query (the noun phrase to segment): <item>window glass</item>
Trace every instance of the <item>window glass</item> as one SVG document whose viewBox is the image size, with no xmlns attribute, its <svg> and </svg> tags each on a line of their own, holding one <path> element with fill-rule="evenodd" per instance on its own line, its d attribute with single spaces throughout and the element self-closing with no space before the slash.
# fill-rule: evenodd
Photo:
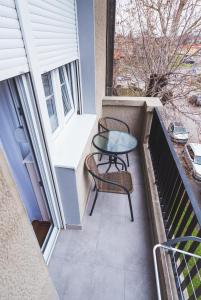
<svg viewBox="0 0 201 300">
<path fill-rule="evenodd" d="M 80 113 L 80 109 L 81 105 L 80 100 L 81 99 L 80 90 L 79 73 L 77 61 L 74 61 L 67 65 L 66 66 L 66 71 L 70 87 L 72 96 L 73 102 L 78 114 Z"/>
<path fill-rule="evenodd" d="M 72 109 L 72 105 L 70 99 L 70 97 L 66 82 L 65 77 L 64 71 L 63 67 L 60 67 L 59 70 L 59 74 L 61 90 L 62 98 L 63 103 L 64 115 L 68 115 L 66 114 Z"/>
<path fill-rule="evenodd" d="M 45 94 L 47 107 L 48 113 L 50 119 L 50 123 L 52 131 L 53 132 L 55 131 L 58 126 L 58 120 L 54 96 L 52 83 L 51 74 L 50 72 L 49 72 L 42 75 L 42 80 Z"/>
<path fill-rule="evenodd" d="M 72 97 L 73 95 L 73 84 L 72 80 L 74 79 L 72 73 L 71 68 L 71 64 L 74 64 L 72 63 L 67 65 L 66 66 L 67 76 L 68 78 L 71 91 Z M 73 100 L 74 102 L 74 99 Z"/>
<path fill-rule="evenodd" d="M 187 146 L 189 153 L 189 154 L 192 160 L 194 160 L 194 153 L 191 147 L 189 145 Z"/>
</svg>

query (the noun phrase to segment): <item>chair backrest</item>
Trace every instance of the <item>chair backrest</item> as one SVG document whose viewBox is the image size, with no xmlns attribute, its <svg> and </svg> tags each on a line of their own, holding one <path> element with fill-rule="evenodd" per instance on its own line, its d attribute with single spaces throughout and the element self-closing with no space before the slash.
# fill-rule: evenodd
<svg viewBox="0 0 201 300">
<path fill-rule="evenodd" d="M 87 155 L 87 156 L 85 160 L 85 164 L 89 172 L 93 173 L 98 176 L 100 175 L 94 158 L 94 154 L 91 154 Z"/>
<path fill-rule="evenodd" d="M 97 187 L 99 186 L 99 180 L 93 175 L 95 174 L 97 176 L 101 177 L 100 172 L 99 174 L 98 168 L 96 164 L 96 162 L 94 158 L 94 154 L 93 153 L 88 155 L 87 156 L 85 160 L 85 163 L 86 167 L 89 172 L 93 177 Z"/>
<path fill-rule="evenodd" d="M 104 130 L 116 130 L 128 132 L 128 129 L 126 125 L 120 120 L 115 119 L 108 117 L 102 117 L 104 118 L 100 118 L 99 121 L 100 127 Z"/>
</svg>

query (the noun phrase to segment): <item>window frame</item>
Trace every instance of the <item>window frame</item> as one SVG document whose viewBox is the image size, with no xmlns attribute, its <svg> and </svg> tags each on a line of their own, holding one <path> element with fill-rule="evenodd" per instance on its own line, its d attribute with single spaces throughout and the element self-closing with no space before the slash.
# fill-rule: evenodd
<svg viewBox="0 0 201 300">
<path fill-rule="evenodd" d="M 56 70 L 58 73 L 59 87 L 60 91 L 60 96 L 62 103 L 62 112 L 63 116 L 60 118 L 65 120 L 63 121 L 66 123 L 74 113 L 76 111 L 75 108 L 75 107 L 72 94 L 71 95 L 71 90 L 69 82 L 68 75 L 67 77 L 66 65 L 65 65 L 56 69 Z M 65 116 L 65 114 L 63 102 L 62 95 L 62 93 L 61 86 L 64 84 L 66 85 L 67 92 L 70 100 L 71 108 L 67 113 Z M 64 76 L 65 82 L 66 83 L 61 83 L 59 73 L 59 68 L 62 68 L 64 73 Z"/>
<path fill-rule="evenodd" d="M 49 125 L 51 136 L 53 139 L 57 137 L 59 133 L 66 125 L 71 117 L 75 114 L 80 114 L 82 109 L 81 103 L 81 88 L 79 70 L 79 60 L 75 60 L 69 63 L 68 63 L 46 73 L 50 73 L 52 85 L 54 99 L 55 103 L 55 107 L 57 116 L 58 124 L 57 128 L 53 131 L 51 126 L 50 117 L 48 112 L 47 101 L 48 97 L 45 96 L 45 90 L 43 86 L 44 94 L 46 102 L 46 108 L 49 120 Z M 61 88 L 64 83 L 66 87 L 66 92 L 68 95 L 70 101 L 71 109 L 65 114 L 63 101 L 62 94 L 62 88 Z M 64 78 L 65 82 L 61 84 L 59 72 L 59 68 L 62 68 L 64 74 Z M 41 79 L 44 74 L 41 74 Z M 43 81 L 42 84 L 43 85 Z"/>
<path fill-rule="evenodd" d="M 51 82 L 52 86 L 52 94 L 47 96 L 45 94 L 45 89 L 43 84 L 43 80 L 42 79 L 42 84 L 43 86 L 45 99 L 47 112 L 49 119 L 49 124 L 52 136 L 53 134 L 54 136 L 57 131 L 58 133 L 59 127 L 59 122 L 60 124 L 58 109 L 57 103 L 56 98 L 57 100 L 57 95 L 55 87 L 55 79 L 54 81 L 55 74 L 55 70 L 53 70 L 48 72 L 47 72 L 41 75 L 41 80 L 42 78 L 42 76 L 49 73 L 50 75 Z M 57 122 L 58 122 L 57 126 L 53 131 L 51 124 L 51 119 L 49 115 L 47 102 L 52 96 L 54 97 L 55 111 L 56 109 Z"/>
</svg>

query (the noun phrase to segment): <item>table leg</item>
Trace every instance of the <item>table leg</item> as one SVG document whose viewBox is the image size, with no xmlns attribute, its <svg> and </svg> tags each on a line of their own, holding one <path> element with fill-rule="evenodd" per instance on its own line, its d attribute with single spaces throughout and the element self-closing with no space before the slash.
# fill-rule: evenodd
<svg viewBox="0 0 201 300">
<path fill-rule="evenodd" d="M 114 160 L 112 155 L 109 155 L 109 165 L 106 171 L 107 174 L 109 170 L 110 170 L 111 166 L 114 161 Z"/>
</svg>

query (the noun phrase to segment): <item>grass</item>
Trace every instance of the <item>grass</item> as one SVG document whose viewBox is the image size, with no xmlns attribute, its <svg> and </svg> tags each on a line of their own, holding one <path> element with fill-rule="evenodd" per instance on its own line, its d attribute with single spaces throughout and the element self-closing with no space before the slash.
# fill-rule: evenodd
<svg viewBox="0 0 201 300">
<path fill-rule="evenodd" d="M 197 273 L 192 279 L 192 284 L 190 283 L 188 284 L 187 289 L 189 297 L 192 295 L 193 295 L 193 287 L 194 285 L 194 290 L 195 290 L 201 285 L 201 281 L 200 278 L 201 274 L 199 274 Z M 190 258 L 190 259 L 187 264 L 188 266 L 188 270 L 187 267 L 186 267 L 183 272 L 184 278 L 187 276 L 188 276 L 189 270 L 190 272 L 195 265 L 197 260 L 197 259 Z M 194 253 L 201 256 L 201 244 L 199 244 Z M 184 249 L 186 251 L 188 251 L 192 243 L 192 242 L 188 241 Z M 198 231 L 199 230 L 195 229 L 192 234 L 192 236 L 198 236 Z M 200 297 L 197 299 L 201 299 L 201 295 Z M 191 285 L 193 284 L 193 286 Z"/>
<path fill-rule="evenodd" d="M 193 295 L 193 286 L 195 291 L 201 284 L 201 282 L 200 278 L 201 274 L 199 274 L 197 273 L 192 279 L 192 285 L 191 283 L 191 282 L 186 286 L 189 297 L 192 295 Z M 194 258 L 189 258 L 191 259 L 187 262 L 188 268 L 186 266 L 184 269 L 182 273 L 183 273 L 183 277 L 186 278 L 187 277 L 189 273 L 195 265 L 195 263 L 197 260 L 197 258 L 195 262 Z M 185 234 L 188 228 L 189 227 L 194 215 L 192 213 L 187 221 L 182 233 L 182 236 L 185 236 Z M 186 212 L 190 204 L 188 202 L 178 223 L 175 233 L 180 226 L 183 219 L 184 217 L 185 219 Z M 194 254 L 201 256 L 201 244 L 198 244 L 198 245 L 195 251 L 194 250 Z M 185 246 L 183 250 L 188 252 L 193 242 L 192 241 L 188 241 Z M 197 237 L 198 237 L 198 232 L 200 231 L 196 228 L 195 228 L 192 233 L 191 235 Z M 183 259 L 182 255 L 180 256 L 181 260 L 180 263 L 181 263 Z M 197 299 L 201 300 L 201 296 Z M 179 248 L 179 245 L 176 247 Z"/>
<path fill-rule="evenodd" d="M 192 284 L 190 282 L 187 286 L 187 292 L 189 296 L 193 295 L 193 286 L 195 291 L 201 284 L 201 279 L 200 281 L 201 274 L 199 273 L 200 274 L 197 273 L 192 279 Z M 195 265 L 195 263 L 197 260 L 197 258 L 195 262 L 194 258 L 190 258 L 190 259 L 187 264 L 189 268 L 185 267 L 182 273 L 184 278 L 186 278 L 187 277 L 189 273 Z M 186 215 L 186 213 L 189 208 L 190 203 L 187 203 L 184 209 L 180 219 L 177 225 L 175 232 L 176 233 L 180 226 L 182 222 Z M 194 214 L 192 213 L 187 221 L 185 226 L 181 235 L 184 236 L 186 235 L 186 232 L 193 218 Z M 187 242 L 183 250 L 187 252 L 189 251 L 191 246 L 193 242 L 192 241 L 188 241 L 190 242 Z M 194 254 L 201 256 L 201 244 L 198 244 L 198 245 L 195 251 L 194 250 Z M 192 233 L 191 235 L 197 237 L 199 232 L 198 228 L 195 228 Z M 180 259 L 180 264 L 183 260 L 183 257 L 181 254 Z M 200 300 L 201 300 L 201 296 L 197 298 Z M 179 248 L 179 245 L 177 245 L 176 248 Z"/>
<path fill-rule="evenodd" d="M 180 65 L 179 68 L 191 69 L 192 68 L 192 64 L 188 64 L 184 63 Z"/>
</svg>

